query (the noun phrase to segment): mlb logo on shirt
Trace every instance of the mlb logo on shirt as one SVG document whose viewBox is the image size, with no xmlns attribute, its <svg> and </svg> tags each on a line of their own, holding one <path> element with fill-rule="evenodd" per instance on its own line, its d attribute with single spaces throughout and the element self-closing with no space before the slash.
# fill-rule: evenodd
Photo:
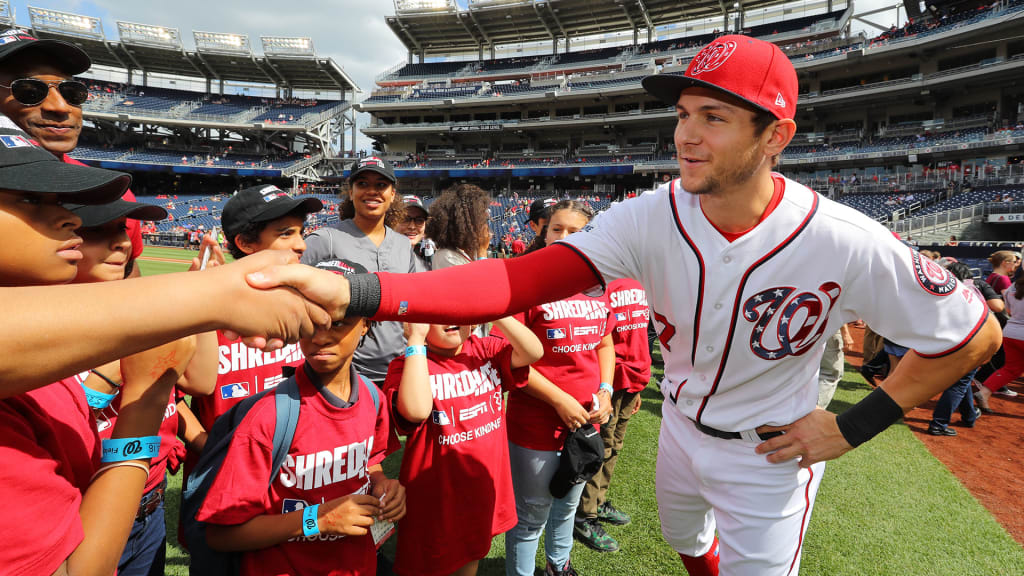
<svg viewBox="0 0 1024 576">
<path fill-rule="evenodd" d="M 24 137 L 16 135 L 4 135 L 0 137 L 0 143 L 2 143 L 4 147 L 8 148 L 27 147 L 33 147 L 32 143 Z"/>
<path fill-rule="evenodd" d="M 248 382 L 240 382 L 221 386 L 220 389 L 221 398 L 225 400 L 248 397 L 250 394 L 249 386 Z"/>
<path fill-rule="evenodd" d="M 442 426 L 447 426 L 451 424 L 450 420 L 446 411 L 438 411 L 434 410 L 436 411 L 432 411 L 432 420 L 434 424 Z"/>
<path fill-rule="evenodd" d="M 559 328 L 557 329 L 547 329 L 547 339 L 551 340 L 552 339 L 561 339 L 566 338 L 566 333 L 564 329 Z"/>
<path fill-rule="evenodd" d="M 621 322 L 627 320 L 627 315 L 624 313 L 615 313 L 615 316 L 616 320 Z"/>
<path fill-rule="evenodd" d="M 282 514 L 286 514 L 290 512 L 302 510 L 308 506 L 308 503 L 303 500 L 299 499 L 289 499 L 287 498 L 283 500 L 282 510 Z"/>
</svg>

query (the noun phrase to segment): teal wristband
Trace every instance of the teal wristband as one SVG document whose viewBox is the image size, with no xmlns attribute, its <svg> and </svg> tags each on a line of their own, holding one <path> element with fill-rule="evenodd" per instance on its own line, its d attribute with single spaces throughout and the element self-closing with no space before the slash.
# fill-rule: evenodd
<svg viewBox="0 0 1024 576">
<path fill-rule="evenodd" d="M 612 386 L 608 383 L 603 381 L 600 385 L 599 390 L 602 391 L 607 391 L 609 395 L 613 394 L 614 390 Z"/>
<path fill-rule="evenodd" d="M 311 537 L 320 534 L 320 530 L 318 524 L 318 512 L 319 504 L 315 504 L 310 506 L 306 506 L 303 510 L 303 514 L 302 527 L 304 536 Z"/>
<path fill-rule="evenodd" d="M 107 394 L 99 392 L 90 388 L 84 384 L 81 385 L 85 393 L 86 399 L 88 404 L 91 408 L 101 410 L 108 407 L 117 395 L 116 391 L 112 394 Z"/>
<path fill-rule="evenodd" d="M 409 346 L 406 348 L 405 357 L 418 356 L 426 356 L 427 352 L 427 348 L 424 344 L 419 346 Z"/>
<path fill-rule="evenodd" d="M 130 460 L 153 458 L 158 455 L 161 443 L 160 436 L 149 436 L 138 438 L 128 438 L 106 439 L 102 440 L 102 450 L 101 463 L 109 463 Z"/>
</svg>

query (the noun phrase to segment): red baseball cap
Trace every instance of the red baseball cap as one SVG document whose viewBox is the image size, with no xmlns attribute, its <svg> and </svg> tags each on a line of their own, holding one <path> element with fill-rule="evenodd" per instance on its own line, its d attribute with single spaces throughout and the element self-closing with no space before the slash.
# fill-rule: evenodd
<svg viewBox="0 0 1024 576">
<path fill-rule="evenodd" d="M 719 90 L 739 98 L 781 119 L 791 119 L 795 116 L 798 93 L 798 84 L 796 72 L 788 57 L 774 44 L 744 35 L 724 35 L 705 46 L 690 62 L 684 76 L 661 74 L 644 77 L 642 84 L 647 92 L 667 104 L 674 106 L 683 90 L 693 86 L 702 86 Z"/>
</svg>

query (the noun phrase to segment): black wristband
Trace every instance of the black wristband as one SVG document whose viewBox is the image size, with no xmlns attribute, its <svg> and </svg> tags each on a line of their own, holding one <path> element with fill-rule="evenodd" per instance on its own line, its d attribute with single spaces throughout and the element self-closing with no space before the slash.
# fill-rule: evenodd
<svg viewBox="0 0 1024 576">
<path fill-rule="evenodd" d="M 380 281 L 376 274 L 369 273 L 367 274 L 355 274 L 348 277 L 350 288 L 350 302 L 346 311 L 346 317 L 362 317 L 369 318 L 375 315 L 378 311 L 381 299 L 381 292 Z"/>
<path fill-rule="evenodd" d="M 856 447 L 872 438 L 903 417 L 903 410 L 881 387 L 877 387 L 867 396 L 850 408 L 837 416 L 836 422 L 844 438 L 851 446 Z"/>
</svg>

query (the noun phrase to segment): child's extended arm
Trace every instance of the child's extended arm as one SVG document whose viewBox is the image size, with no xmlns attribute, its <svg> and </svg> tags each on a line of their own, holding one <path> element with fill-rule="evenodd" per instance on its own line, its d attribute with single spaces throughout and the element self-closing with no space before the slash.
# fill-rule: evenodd
<svg viewBox="0 0 1024 576">
<path fill-rule="evenodd" d="M 495 321 L 494 325 L 498 327 L 513 348 L 511 359 L 511 368 L 514 369 L 529 365 L 543 357 L 544 351 L 542 343 L 532 331 L 513 317 L 509 316 Z"/>
<path fill-rule="evenodd" d="M 214 550 L 229 551 L 243 551 L 264 549 L 304 535 L 302 526 L 303 509 L 283 514 L 263 514 L 237 525 L 227 525 L 207 524 L 206 531 L 209 544 Z M 381 508 L 377 497 L 363 494 L 351 494 L 322 503 L 318 510 L 318 526 L 321 533 L 331 535 L 358 536 L 367 534 Z"/>
<path fill-rule="evenodd" d="M 215 331 L 201 333 L 195 336 L 196 340 L 196 351 L 192 360 L 186 368 L 184 376 L 178 383 L 178 387 L 183 391 L 191 395 L 199 395 L 204 396 L 212 394 L 216 387 L 218 368 L 218 342 L 217 333 Z"/>
<path fill-rule="evenodd" d="M 397 410 L 399 415 L 412 424 L 418 424 L 430 416 L 433 405 L 433 399 L 429 382 L 429 377 L 426 356 L 419 354 L 404 357 L 403 371 L 397 396 Z M 407 324 L 406 329 L 408 346 L 424 346 L 429 325 L 423 324 Z"/>
<path fill-rule="evenodd" d="M 178 428 L 178 436 L 184 444 L 187 450 L 197 455 L 201 454 L 206 442 L 208 435 L 205 429 L 191 410 L 189 405 L 182 399 L 177 402 Z"/>
</svg>

